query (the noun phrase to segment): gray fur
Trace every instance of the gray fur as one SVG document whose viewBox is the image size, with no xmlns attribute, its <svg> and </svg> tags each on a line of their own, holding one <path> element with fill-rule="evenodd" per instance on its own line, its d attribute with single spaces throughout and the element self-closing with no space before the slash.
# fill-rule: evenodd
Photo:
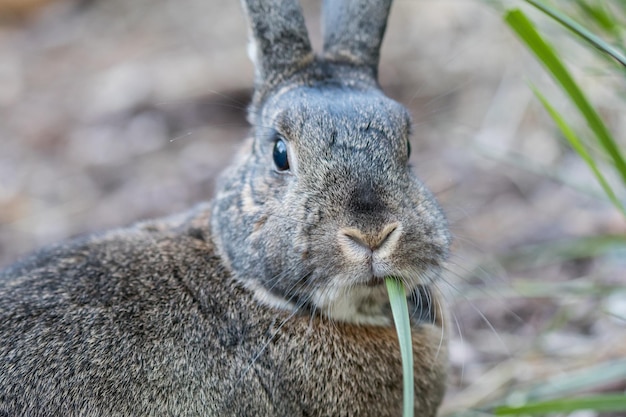
<svg viewBox="0 0 626 417">
<path fill-rule="evenodd" d="M 387 20 L 392 0 L 324 0 L 323 8 L 324 44 L 324 57 L 330 61 L 350 63 L 361 66 L 367 66 L 376 71 L 378 66 L 380 47 L 386 27 Z"/>
<path fill-rule="evenodd" d="M 257 86 L 263 84 L 271 84 L 276 81 L 284 78 L 299 67 L 311 60 L 313 55 L 300 5 L 296 0 L 242 0 L 242 4 L 248 18 L 250 34 L 251 59 L 255 62 Z"/>
<path fill-rule="evenodd" d="M 79 239 L 45 249 L 0 272 L 0 416 L 119 416 L 142 415 L 210 416 L 400 416 L 402 375 L 399 349 L 381 280 L 385 274 L 399 276 L 412 294 L 415 368 L 416 416 L 433 417 L 444 395 L 447 349 L 443 308 L 436 287 L 451 239 L 439 205 L 406 165 L 410 120 L 406 109 L 381 93 L 372 68 L 324 59 L 304 59 L 301 17 L 268 12 L 273 6 L 294 11 L 295 3 L 276 0 L 264 2 L 250 0 L 245 3 L 255 43 L 263 45 L 255 96 L 250 111 L 252 134 L 220 181 L 214 201 L 183 214 Z M 271 156 L 278 134 L 288 143 L 291 170 L 278 173 Z M 297 41 L 295 56 L 283 59 L 272 56 L 286 48 L 288 38 Z M 269 36 L 259 25 L 296 31 L 299 36 L 284 38 L 280 29 Z M 371 40 L 380 46 L 381 29 L 374 24 Z M 324 13 L 348 13 L 350 8 L 338 7 Z M 283 15 L 299 22 L 284 22 Z"/>
</svg>

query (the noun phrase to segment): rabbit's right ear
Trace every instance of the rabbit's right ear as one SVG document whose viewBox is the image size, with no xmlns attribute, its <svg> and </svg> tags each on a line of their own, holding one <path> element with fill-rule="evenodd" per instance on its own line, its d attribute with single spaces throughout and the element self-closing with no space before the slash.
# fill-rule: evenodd
<svg viewBox="0 0 626 417">
<path fill-rule="evenodd" d="M 297 0 L 241 0 L 248 19 L 250 37 L 249 54 L 255 66 L 257 87 L 263 84 L 270 84 L 275 80 L 285 77 L 305 64 L 313 60 L 313 54 L 301 8 Z"/>
<path fill-rule="evenodd" d="M 372 69 L 376 75 L 379 60 L 380 48 L 384 34 L 392 0 L 324 0 L 323 7 L 324 57 L 330 61 L 343 62 Z"/>
</svg>

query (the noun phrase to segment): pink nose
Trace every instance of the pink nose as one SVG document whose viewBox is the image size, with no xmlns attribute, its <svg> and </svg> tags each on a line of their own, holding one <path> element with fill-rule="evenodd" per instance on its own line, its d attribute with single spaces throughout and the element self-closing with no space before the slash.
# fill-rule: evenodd
<svg viewBox="0 0 626 417">
<path fill-rule="evenodd" d="M 398 224 L 394 222 L 387 225 L 378 233 L 365 233 L 358 229 L 352 228 L 348 228 L 342 229 L 341 233 L 357 245 L 370 251 L 374 251 L 384 246 L 389 241 L 391 236 L 398 230 Z"/>
</svg>

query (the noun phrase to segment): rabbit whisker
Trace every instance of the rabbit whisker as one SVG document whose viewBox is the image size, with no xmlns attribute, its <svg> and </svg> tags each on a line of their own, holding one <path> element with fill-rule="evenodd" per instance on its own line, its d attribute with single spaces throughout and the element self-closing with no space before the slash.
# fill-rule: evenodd
<svg viewBox="0 0 626 417">
<path fill-rule="evenodd" d="M 445 327 L 446 323 L 444 319 L 443 307 L 442 307 L 441 303 L 436 303 L 437 307 L 434 311 L 435 319 L 435 321 L 438 311 L 441 316 L 441 324 L 442 322 L 439 343 L 435 357 L 438 358 L 442 347 L 445 340 L 445 335 L 446 331 Z"/>
<path fill-rule="evenodd" d="M 240 385 L 244 378 L 264 352 L 277 335 L 287 322 L 291 319 L 298 313 L 298 309 L 294 309 L 279 325 L 273 333 L 257 352 L 254 355 L 246 368 L 242 373 L 240 377 L 233 387 L 232 392 L 228 395 L 230 396 L 234 395 L 234 389 Z"/>
<path fill-rule="evenodd" d="M 509 349 L 505 343 L 502 339 L 493 325 L 480 309 L 469 298 L 465 293 L 446 280 L 442 278 L 442 282 L 449 286 L 449 287 L 457 292 L 470 306 L 479 316 L 481 319 L 488 327 L 508 354 L 510 354 Z"/>
</svg>

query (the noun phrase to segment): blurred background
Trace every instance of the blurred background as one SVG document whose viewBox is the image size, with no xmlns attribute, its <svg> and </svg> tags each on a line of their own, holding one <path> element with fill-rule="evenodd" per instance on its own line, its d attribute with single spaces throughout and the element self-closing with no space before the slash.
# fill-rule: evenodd
<svg viewBox="0 0 626 417">
<path fill-rule="evenodd" d="M 578 113 L 503 20 L 504 7 L 522 7 L 550 39 L 623 148 L 626 138 L 625 76 L 546 17 L 519 2 L 475 0 L 395 0 L 381 57 L 380 82 L 386 92 L 409 108 L 414 117 L 413 160 L 416 171 L 437 196 L 448 215 L 456 241 L 444 287 L 451 310 L 451 377 L 442 415 L 489 415 L 494 406 L 589 393 L 623 392 L 626 387 L 626 219 L 608 199 L 585 163 L 566 143 L 528 84 L 536 85 L 584 136 L 586 127 Z M 41 246 L 68 237 L 128 224 L 137 220 L 177 212 L 212 197 L 215 179 L 248 131 L 245 110 L 250 97 L 253 70 L 246 54 L 246 27 L 238 1 L 195 0 L 0 0 L 0 267 Z M 302 1 L 314 46 L 321 46 L 318 1 Z M 608 163 L 600 167 L 623 201 L 626 192 Z M 625 416 L 626 412 L 579 411 L 556 414 L 572 416 Z M 580 13 L 574 2 L 562 1 L 566 12 Z"/>
</svg>

